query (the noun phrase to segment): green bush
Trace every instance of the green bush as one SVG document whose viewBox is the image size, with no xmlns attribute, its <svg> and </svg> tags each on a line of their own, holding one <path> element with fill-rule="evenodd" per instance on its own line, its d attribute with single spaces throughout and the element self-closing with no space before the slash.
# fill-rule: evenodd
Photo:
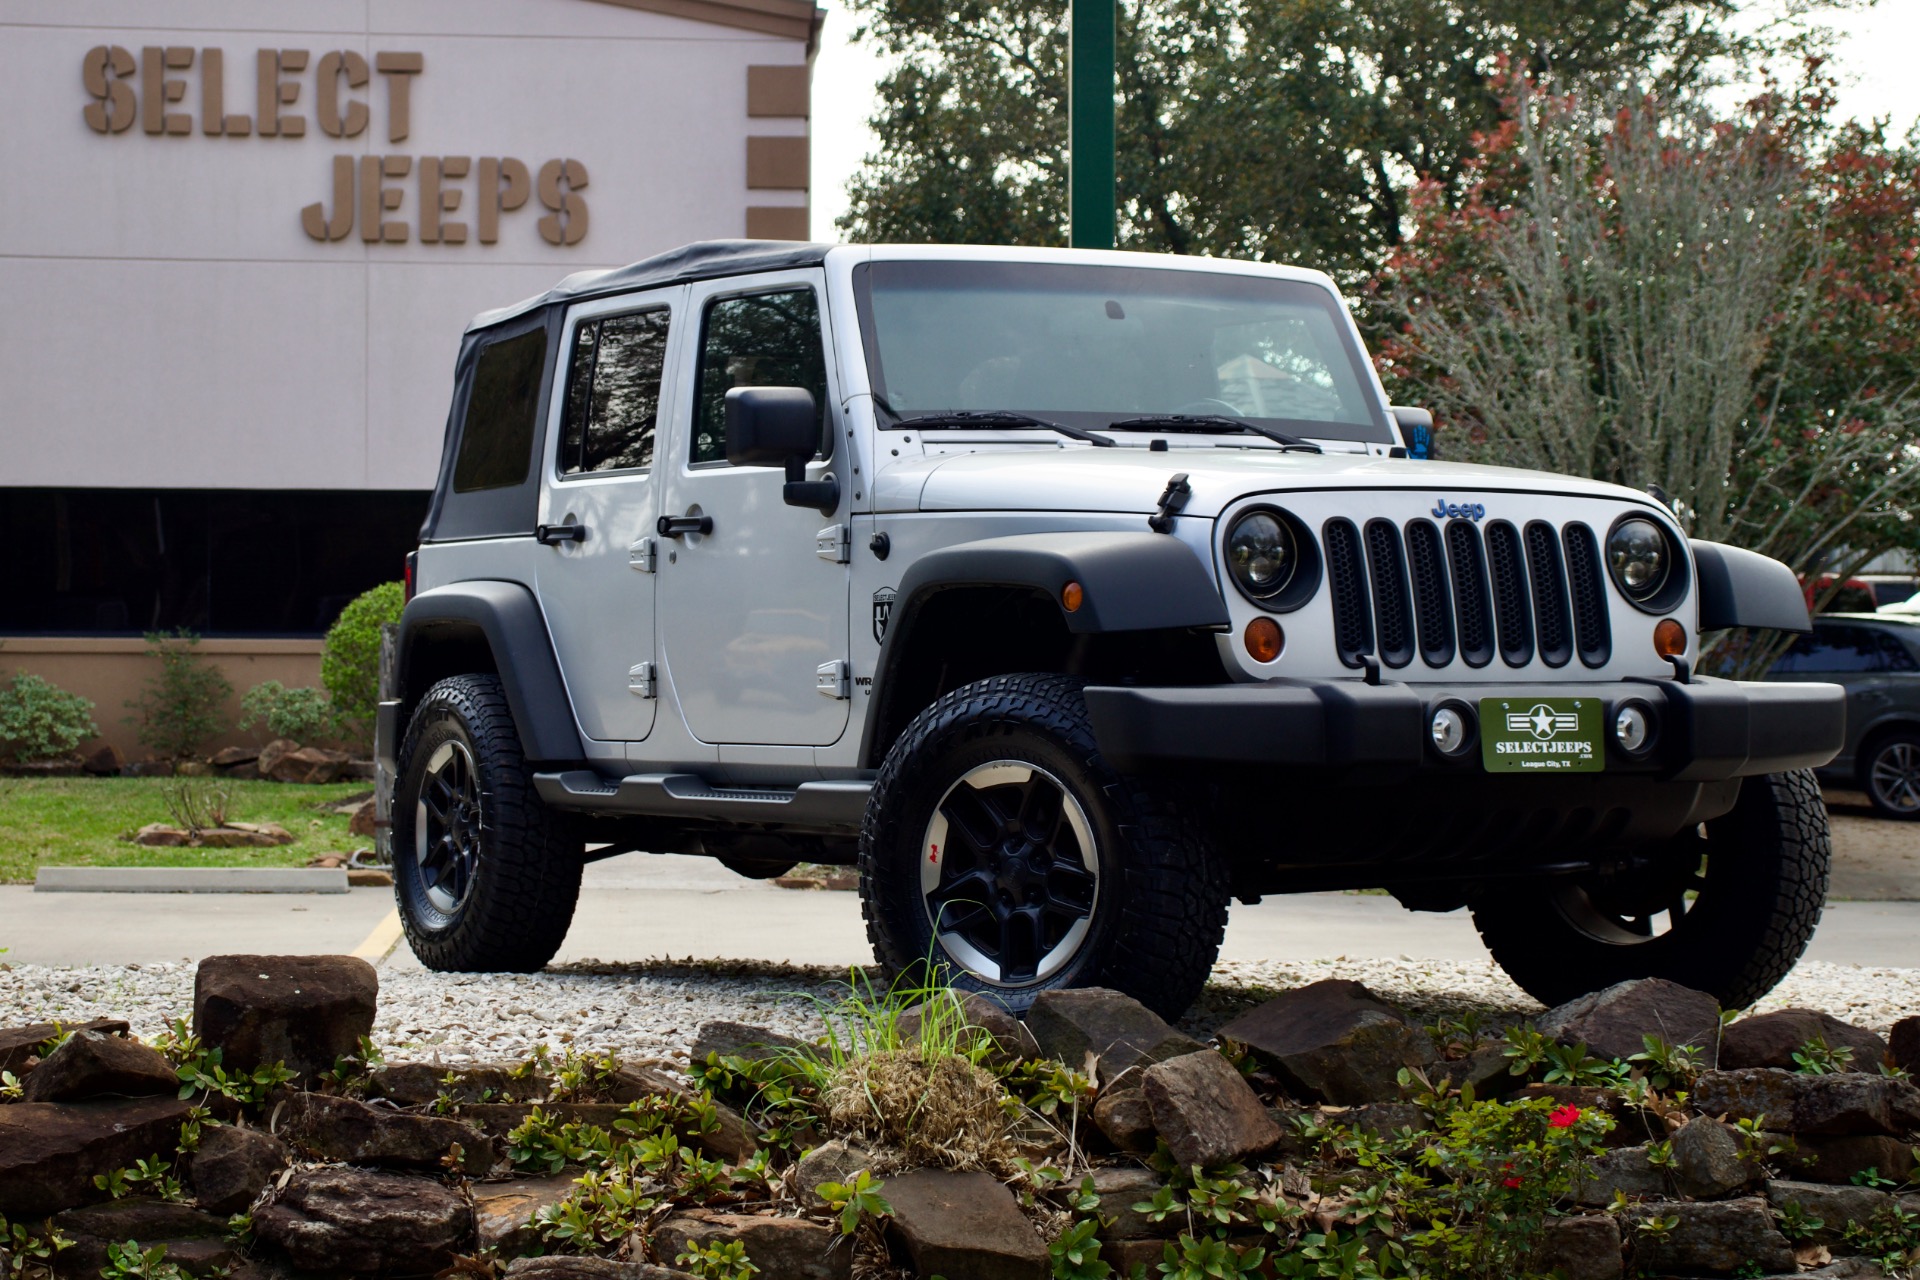
<svg viewBox="0 0 1920 1280">
<path fill-rule="evenodd" d="M 163 759 L 175 762 L 193 756 L 204 743 L 218 734 L 222 727 L 219 711 L 234 689 L 222 672 L 197 653 L 198 635 L 183 628 L 171 633 L 146 633 L 147 655 L 158 660 L 161 669 L 147 680 L 143 695 L 127 703 L 142 742 Z"/>
<path fill-rule="evenodd" d="M 370 732 L 378 700 L 380 645 L 383 624 L 398 622 L 405 602 L 403 583 L 390 582 L 371 589 L 348 604 L 326 635 L 321 664 L 321 677 L 341 726 L 350 726 L 363 735 Z"/>
<path fill-rule="evenodd" d="M 17 672 L 9 687 L 0 688 L 0 757 L 22 762 L 48 761 L 71 755 L 81 743 L 99 734 L 91 713 L 95 704 L 31 673 Z"/>
<path fill-rule="evenodd" d="M 306 744 L 332 739 L 337 731 L 337 716 L 324 690 L 308 687 L 287 688 L 278 681 L 267 681 L 256 686 L 242 697 L 242 714 L 238 727 L 243 731 L 261 728 L 273 738 L 283 738 Z"/>
</svg>

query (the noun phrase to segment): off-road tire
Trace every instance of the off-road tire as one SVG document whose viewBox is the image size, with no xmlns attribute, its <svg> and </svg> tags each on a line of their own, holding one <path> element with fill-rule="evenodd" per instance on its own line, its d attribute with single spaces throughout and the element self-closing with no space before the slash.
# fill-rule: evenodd
<svg viewBox="0 0 1920 1280">
<path fill-rule="evenodd" d="M 1890 768 L 1903 773 L 1910 772 L 1913 765 L 1920 762 L 1920 734 L 1908 729 L 1887 730 L 1870 739 L 1858 754 L 1858 770 L 1859 784 L 1876 812 L 1882 817 L 1904 821 L 1920 820 L 1920 803 L 1903 802 L 1904 797 L 1885 786 L 1885 770 Z"/>
<path fill-rule="evenodd" d="M 1633 942 L 1598 937 L 1575 919 L 1582 914 L 1572 894 L 1579 886 L 1504 888 L 1482 897 L 1473 907 L 1475 925 L 1496 962 L 1527 992 L 1550 1007 L 1631 978 L 1660 977 L 1713 995 L 1728 1009 L 1748 1007 L 1782 980 L 1804 952 L 1820 919 L 1826 897 L 1831 859 L 1829 823 L 1819 787 L 1810 769 L 1744 779 L 1734 809 L 1707 824 L 1704 839 L 1693 831 L 1676 838 L 1669 856 L 1684 860 L 1707 853 L 1704 883 L 1690 909 L 1668 933 Z"/>
<path fill-rule="evenodd" d="M 529 972 L 540 970 L 557 952 L 569 929 L 579 892 L 584 845 L 537 796 L 501 682 L 493 675 L 461 675 L 440 681 L 429 690 L 413 713 L 398 756 L 391 829 L 396 897 L 404 930 L 413 952 L 427 968 L 440 971 Z M 427 895 L 415 841 L 417 806 L 429 758 L 448 741 L 463 744 L 471 756 L 479 797 L 477 848 L 470 889 L 450 913 L 436 908 Z"/>
<path fill-rule="evenodd" d="M 1087 718 L 1080 679 L 1049 674 L 1020 674 L 991 678 L 954 690 L 920 713 L 888 752 L 871 794 L 860 838 L 859 869 L 863 912 L 876 957 L 888 976 L 923 975 L 930 958 L 941 977 L 962 989 L 984 991 L 1015 1012 L 1024 1012 L 1041 990 L 1099 985 L 1125 992 L 1170 1020 L 1184 1011 L 1199 994 L 1219 953 L 1229 902 L 1228 868 L 1198 827 L 1179 812 L 1170 794 L 1118 773 L 1101 757 Z M 1030 763 L 1052 774 L 1082 807 L 1094 834 L 1100 885 L 1084 940 L 1063 967 L 1045 978 L 1015 986 L 990 984 L 954 962 L 937 943 L 922 893 L 919 844 L 934 808 L 956 779 L 980 764 L 1005 760 Z"/>
</svg>

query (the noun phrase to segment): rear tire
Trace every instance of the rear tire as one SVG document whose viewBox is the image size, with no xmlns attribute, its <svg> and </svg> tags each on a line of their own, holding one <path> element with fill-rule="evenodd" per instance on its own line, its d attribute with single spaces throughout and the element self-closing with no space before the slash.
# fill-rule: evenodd
<svg viewBox="0 0 1920 1280">
<path fill-rule="evenodd" d="M 863 910 L 877 959 L 890 978 L 930 975 L 965 990 L 984 992 L 1015 1013 L 1023 1013 L 1042 990 L 1101 985 L 1127 993 L 1170 1020 L 1185 1010 L 1204 987 L 1223 937 L 1229 895 L 1228 872 L 1211 845 L 1157 790 L 1113 770 L 1097 751 L 1077 678 L 1026 673 L 989 679 L 954 690 L 920 713 L 889 752 L 873 788 L 863 825 L 859 861 Z"/>
<path fill-rule="evenodd" d="M 414 712 L 398 756 L 391 831 L 396 895 L 404 930 L 414 953 L 427 968 L 443 971 L 533 972 L 543 968 L 564 942 L 578 896 L 584 845 L 537 796 L 501 682 L 493 675 L 462 675 L 434 684 Z"/>
<path fill-rule="evenodd" d="M 1529 994 L 1550 1007 L 1631 978 L 1660 977 L 1713 995 L 1727 1009 L 1744 1008 L 1772 989 L 1795 965 L 1814 933 L 1824 905 L 1832 856 L 1828 820 L 1818 783 L 1809 769 L 1745 779 L 1733 811 L 1674 839 L 1653 866 L 1619 878 L 1582 877 L 1551 887 L 1500 888 L 1474 903 L 1473 920 L 1495 961 Z"/>
<path fill-rule="evenodd" d="M 1920 735 L 1910 730 L 1893 730 L 1871 741 L 1860 756 L 1859 773 L 1860 784 L 1876 812 L 1882 817 L 1909 821 L 1920 819 Z"/>
</svg>

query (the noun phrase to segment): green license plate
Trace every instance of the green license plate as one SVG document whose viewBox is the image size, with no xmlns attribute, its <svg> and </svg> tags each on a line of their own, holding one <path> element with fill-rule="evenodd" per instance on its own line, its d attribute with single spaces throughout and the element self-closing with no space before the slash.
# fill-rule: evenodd
<svg viewBox="0 0 1920 1280">
<path fill-rule="evenodd" d="M 1479 707 L 1483 765 L 1488 772 L 1545 773 L 1604 771 L 1604 703 L 1597 698 L 1482 698 Z"/>
</svg>

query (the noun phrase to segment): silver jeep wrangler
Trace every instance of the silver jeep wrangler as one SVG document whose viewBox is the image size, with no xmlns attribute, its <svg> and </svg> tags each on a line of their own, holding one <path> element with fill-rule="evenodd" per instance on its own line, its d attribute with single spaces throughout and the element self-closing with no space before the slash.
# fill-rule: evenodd
<svg viewBox="0 0 1920 1280">
<path fill-rule="evenodd" d="M 1665 976 L 1741 1006 L 1773 987 L 1801 954 L 1822 911 L 1830 855 L 1827 819 L 1811 773 L 1842 745 L 1844 697 L 1835 685 L 1734 683 L 1694 673 L 1701 634 L 1729 627 L 1808 629 L 1802 590 L 1780 563 L 1688 537 L 1660 497 L 1585 479 L 1428 459 L 1426 414 L 1390 407 L 1335 287 L 1320 273 L 1230 261 L 1077 251 L 724 243 L 697 244 L 616 271 L 575 275 L 544 295 L 478 318 L 465 334 L 437 489 L 412 567 L 394 674 L 379 720 L 400 911 L 414 952 L 439 970 L 537 970 L 567 934 L 585 860 L 631 851 L 707 854 L 747 877 L 771 877 L 800 860 L 857 865 L 869 935 L 883 971 L 920 967 L 1021 1010 L 1046 988 L 1104 984 L 1173 1016 L 1196 996 L 1216 959 L 1232 897 L 1381 886 L 1414 910 L 1469 909 L 1492 954 L 1523 988 L 1548 1004 L 1632 976 Z"/>
</svg>

